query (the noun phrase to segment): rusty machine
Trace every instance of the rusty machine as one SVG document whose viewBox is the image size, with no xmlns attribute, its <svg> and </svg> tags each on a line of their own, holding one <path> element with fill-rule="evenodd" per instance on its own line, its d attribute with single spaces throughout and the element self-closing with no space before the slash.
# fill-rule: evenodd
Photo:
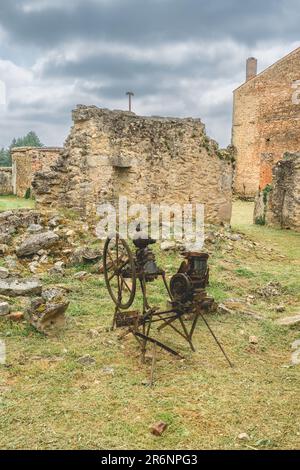
<svg viewBox="0 0 300 470">
<path fill-rule="evenodd" d="M 107 289 L 115 305 L 112 328 L 119 327 L 126 328 L 124 335 L 132 333 L 140 345 L 143 359 L 145 357 L 146 349 L 149 342 L 176 356 L 182 357 L 180 353 L 162 341 L 159 333 L 166 328 L 170 328 L 187 341 L 191 349 L 195 351 L 193 343 L 193 336 L 199 317 L 203 320 L 208 329 L 230 365 L 232 365 L 222 346 L 204 316 L 212 307 L 214 299 L 208 296 L 206 290 L 209 281 L 208 254 L 196 252 L 187 252 L 183 254 L 184 258 L 177 273 L 173 275 L 168 286 L 165 271 L 157 267 L 155 255 L 151 247 L 156 241 L 152 239 L 143 237 L 138 231 L 133 240 L 135 255 L 128 242 L 116 234 L 108 238 L 105 243 L 103 255 L 103 270 Z M 168 298 L 168 307 L 164 310 L 160 310 L 159 307 L 150 305 L 147 292 L 147 284 L 153 282 L 159 278 L 162 279 Z M 136 296 L 138 283 L 140 286 L 142 307 L 138 310 L 130 310 Z"/>
</svg>

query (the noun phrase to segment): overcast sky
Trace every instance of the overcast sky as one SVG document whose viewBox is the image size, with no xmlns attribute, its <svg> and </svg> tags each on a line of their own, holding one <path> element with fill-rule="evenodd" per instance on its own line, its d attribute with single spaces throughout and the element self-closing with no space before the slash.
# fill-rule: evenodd
<svg viewBox="0 0 300 470">
<path fill-rule="evenodd" d="M 0 105 L 0 147 L 8 145 L 13 137 L 22 136 L 30 130 L 36 131 L 45 145 L 62 145 L 71 125 L 71 110 L 78 104 L 91 104 L 112 109 L 127 109 L 126 91 L 132 89 L 135 93 L 133 111 L 142 115 L 184 116 L 200 117 L 206 125 L 207 133 L 223 146 L 230 144 L 232 101 L 232 91 L 245 79 L 245 61 L 248 56 L 257 56 L 260 71 L 300 45 L 299 31 L 300 17 L 299 0 L 138 0 L 0 0 L 0 79 L 6 83 L 7 106 Z"/>
</svg>

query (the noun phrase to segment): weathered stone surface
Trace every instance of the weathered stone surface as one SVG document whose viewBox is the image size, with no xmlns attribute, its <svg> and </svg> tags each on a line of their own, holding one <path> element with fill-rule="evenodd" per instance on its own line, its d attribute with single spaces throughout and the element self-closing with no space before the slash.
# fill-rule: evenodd
<svg viewBox="0 0 300 470">
<path fill-rule="evenodd" d="M 300 231 L 300 153 L 294 154 L 286 153 L 282 161 L 278 162 L 276 166 L 273 168 L 272 189 L 268 198 L 266 208 L 266 224 L 272 226 Z"/>
<path fill-rule="evenodd" d="M 0 279 L 0 294 L 1 294 L 13 297 L 18 296 L 22 296 L 37 295 L 41 293 L 42 289 L 42 285 L 39 280 L 31 279 L 12 279 Z"/>
<path fill-rule="evenodd" d="M 69 301 L 65 298 L 65 291 L 57 288 L 53 288 L 44 291 L 41 296 L 32 300 L 26 312 L 26 319 L 39 331 L 48 335 L 53 330 L 60 329 L 65 326 L 65 313 L 69 305 Z"/>
<path fill-rule="evenodd" d="M 94 365 L 96 362 L 96 360 L 88 354 L 85 355 L 79 358 L 77 362 L 84 366 Z"/>
<path fill-rule="evenodd" d="M 10 167 L 0 167 L 0 195 L 7 195 L 12 194 L 13 190 L 12 181 L 12 168 Z"/>
<path fill-rule="evenodd" d="M 73 279 L 82 280 L 88 276 L 88 272 L 84 271 L 80 271 L 80 272 L 75 273 L 73 277 L 75 278 Z"/>
<path fill-rule="evenodd" d="M 32 255 L 36 253 L 41 249 L 49 248 L 56 244 L 59 240 L 59 236 L 55 233 L 51 231 L 41 233 L 27 237 L 24 241 L 16 251 L 18 257 L 28 256 Z"/>
<path fill-rule="evenodd" d="M 276 321 L 276 324 L 283 326 L 294 326 L 299 324 L 300 326 L 300 314 L 298 315 L 292 316 L 283 318 Z"/>
<path fill-rule="evenodd" d="M 59 274 L 63 276 L 64 276 L 65 272 L 65 263 L 62 261 L 57 261 L 54 265 L 53 267 L 48 270 L 49 274 L 53 274 L 55 275 Z"/>
<path fill-rule="evenodd" d="M 241 433 L 238 435 L 238 439 L 241 440 L 247 441 L 251 439 L 250 438 L 248 434 L 246 433 Z"/>
<path fill-rule="evenodd" d="M 0 246 L 0 255 L 3 256 L 7 253 L 9 248 L 8 247 L 6 244 L 1 243 Z M 1 234 L 0 236 L 1 242 L 4 238 L 5 237 L 1 238 Z M 6 242 L 8 241 L 6 238 Z"/>
<path fill-rule="evenodd" d="M 5 279 L 9 277 L 9 270 L 7 268 L 1 267 L 0 268 L 0 279 Z"/>
<path fill-rule="evenodd" d="M 257 289 L 257 293 L 263 297 L 268 298 L 276 296 L 279 296 L 282 291 L 282 285 L 278 282 L 271 281 L 263 287 Z"/>
<path fill-rule="evenodd" d="M 161 242 L 161 250 L 166 251 L 175 250 L 176 248 L 176 242 L 174 241 L 165 241 Z"/>
<path fill-rule="evenodd" d="M 40 224 L 31 224 L 28 228 L 28 232 L 33 233 L 41 232 L 43 228 Z"/>
<path fill-rule="evenodd" d="M 0 300 L 0 317 L 8 315 L 10 312 L 10 305 L 6 302 L 1 302 Z"/>
<path fill-rule="evenodd" d="M 12 160 L 15 170 L 15 187 L 17 196 L 24 197 L 28 189 L 32 189 L 31 186 L 32 179 L 37 171 L 47 170 L 57 159 L 62 148 L 52 147 L 44 147 L 40 148 L 34 147 L 16 147 L 11 150 Z"/>
<path fill-rule="evenodd" d="M 130 203 L 139 201 L 147 205 L 153 202 L 178 203 L 187 203 L 192 202 L 205 204 L 205 218 L 216 223 L 230 222 L 233 168 L 232 163 L 233 154 L 231 150 L 220 150 L 215 142 L 207 137 L 204 126 L 200 120 L 188 118 L 184 119 L 171 118 L 143 117 L 120 111 L 111 111 L 94 107 L 79 106 L 73 113 L 74 125 L 59 158 L 49 171 L 38 172 L 34 178 L 33 183 L 37 204 L 42 207 L 64 207 L 74 210 L 84 217 L 94 217 L 97 205 L 104 202 L 116 202 L 120 195 L 127 196 Z"/>
<path fill-rule="evenodd" d="M 76 248 L 69 258 L 69 263 L 67 263 L 71 266 L 79 264 L 84 264 L 93 263 L 99 261 L 102 257 L 102 251 L 100 250 L 88 247 L 83 247 L 79 246 L 81 247 Z"/>
</svg>

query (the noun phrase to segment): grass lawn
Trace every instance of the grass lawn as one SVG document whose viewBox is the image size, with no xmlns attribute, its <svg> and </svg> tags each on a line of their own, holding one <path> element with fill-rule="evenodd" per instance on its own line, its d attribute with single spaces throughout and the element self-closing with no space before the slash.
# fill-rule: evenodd
<svg viewBox="0 0 300 470">
<path fill-rule="evenodd" d="M 113 306 L 105 288 L 103 276 L 93 275 L 82 283 L 71 276 L 84 268 L 69 269 L 66 277 L 44 277 L 45 284 L 61 283 L 71 288 L 68 326 L 65 331 L 53 338 L 43 337 L 26 324 L 0 323 L 0 338 L 5 339 L 8 359 L 6 366 L 0 366 L 0 447 L 7 449 L 229 449 L 300 449 L 300 403 L 299 398 L 300 366 L 291 366 L 291 343 L 300 337 L 299 329 L 286 329 L 273 323 L 276 318 L 299 312 L 299 234 L 289 231 L 273 230 L 251 224 L 252 203 L 236 202 L 234 206 L 233 227 L 245 235 L 244 242 L 232 242 L 233 249 L 216 244 L 210 260 L 211 272 L 210 292 L 219 300 L 230 298 L 244 298 L 254 294 L 250 309 L 265 317 L 259 321 L 244 315 L 211 315 L 208 319 L 236 367 L 230 369 L 204 325 L 199 322 L 195 336 L 196 353 L 191 353 L 185 344 L 169 332 L 160 333 L 172 344 L 180 347 L 186 358 L 181 361 L 159 350 L 155 376 L 155 386 L 151 388 L 145 385 L 145 379 L 149 379 L 150 364 L 141 365 L 135 340 L 130 336 L 118 341 L 119 331 L 109 331 L 113 313 Z M 281 282 L 284 288 L 279 298 L 264 300 L 255 295 L 254 290 L 272 280 Z M 177 271 L 180 261 L 179 254 L 160 253 L 158 257 L 159 264 L 165 267 L 169 276 Z M 158 282 L 150 285 L 152 302 L 163 306 L 165 301 L 164 290 Z M 169 426 L 161 437 L 155 437 L 149 431 L 149 426 L 159 420 L 167 422 Z M 77 360 L 86 353 L 95 359 L 95 364 L 83 366 Z M 277 304 L 284 304 L 287 310 L 281 315 L 274 310 Z M 247 433 L 251 439 L 244 441 L 238 439 L 239 433 Z M 258 345 L 249 345 L 250 335 L 256 335 Z M 100 336 L 94 337 L 88 332 L 97 328 Z M 16 300 L 16 306 L 21 307 L 21 300 Z"/>
<path fill-rule="evenodd" d="M 35 202 L 31 199 L 19 198 L 15 196 L 0 196 L 0 211 L 5 211 L 23 208 L 30 208 L 30 209 L 34 208 L 35 204 Z"/>
</svg>

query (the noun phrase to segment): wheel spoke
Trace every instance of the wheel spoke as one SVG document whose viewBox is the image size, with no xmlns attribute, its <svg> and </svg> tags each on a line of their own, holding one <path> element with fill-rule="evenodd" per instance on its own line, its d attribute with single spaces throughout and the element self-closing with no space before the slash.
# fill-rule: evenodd
<svg viewBox="0 0 300 470">
<path fill-rule="evenodd" d="M 126 287 L 129 292 L 131 293 L 132 290 L 125 280 L 123 276 L 121 274 L 122 281 Z"/>
</svg>

